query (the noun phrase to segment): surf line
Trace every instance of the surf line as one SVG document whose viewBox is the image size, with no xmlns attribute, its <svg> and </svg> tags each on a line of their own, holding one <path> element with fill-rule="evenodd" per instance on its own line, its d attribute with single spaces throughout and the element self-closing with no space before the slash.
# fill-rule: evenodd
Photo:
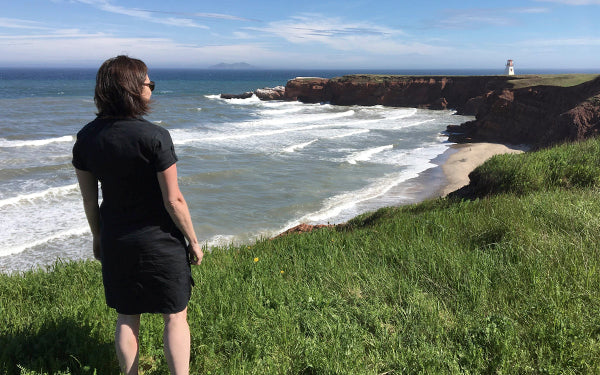
<svg viewBox="0 0 600 375">
<path fill-rule="evenodd" d="M 50 188 L 46 190 L 39 192 L 29 194 L 19 195 L 15 197 L 0 200 L 0 208 L 8 205 L 15 205 L 23 201 L 31 201 L 35 199 L 43 198 L 47 196 L 54 196 L 68 194 L 73 191 L 79 190 L 78 184 L 72 184 L 72 185 Z"/>
<path fill-rule="evenodd" d="M 353 154 L 348 157 L 347 162 L 350 164 L 357 164 L 358 161 L 367 161 L 371 159 L 375 154 L 380 153 L 386 150 L 393 149 L 393 145 L 386 145 L 358 152 Z"/>
<path fill-rule="evenodd" d="M 76 236 L 80 236 L 90 232 L 89 227 L 85 226 L 85 227 L 74 228 L 62 231 L 56 233 L 41 239 L 31 242 L 10 247 L 6 249 L 0 250 L 0 257 L 5 256 L 16 254 L 20 253 L 29 248 L 35 247 L 52 241 L 61 238 Z"/>
<path fill-rule="evenodd" d="M 70 142 L 74 140 L 74 136 L 68 135 L 70 136 L 65 136 L 53 138 L 46 139 L 32 140 L 9 140 L 0 138 L 0 147 L 12 148 L 13 147 L 38 146 L 43 146 L 51 143 L 60 142 Z"/>
</svg>

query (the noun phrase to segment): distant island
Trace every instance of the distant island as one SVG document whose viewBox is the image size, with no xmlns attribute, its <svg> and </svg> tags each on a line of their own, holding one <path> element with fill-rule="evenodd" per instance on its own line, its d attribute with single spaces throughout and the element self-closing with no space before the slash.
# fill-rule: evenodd
<svg viewBox="0 0 600 375">
<path fill-rule="evenodd" d="M 214 65 L 208 67 L 211 69 L 252 69 L 257 68 L 247 63 L 243 62 L 240 62 L 236 63 L 221 63 Z"/>
</svg>

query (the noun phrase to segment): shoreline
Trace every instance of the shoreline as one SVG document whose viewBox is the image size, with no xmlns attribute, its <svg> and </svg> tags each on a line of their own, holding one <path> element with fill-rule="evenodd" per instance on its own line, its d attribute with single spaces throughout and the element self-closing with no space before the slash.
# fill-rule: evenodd
<svg viewBox="0 0 600 375">
<path fill-rule="evenodd" d="M 469 184 L 469 179 L 468 175 L 476 168 L 494 155 L 510 153 L 523 153 L 530 148 L 525 145 L 514 145 L 495 143 L 478 142 L 474 143 L 469 143 L 455 144 L 450 147 L 451 153 L 441 165 L 441 168 L 447 180 L 446 184 L 442 186 L 438 194 L 439 196 L 444 197 L 450 193 L 459 189 Z"/>
<path fill-rule="evenodd" d="M 450 193 L 464 186 L 469 184 L 469 173 L 494 155 L 509 153 L 521 153 L 529 149 L 525 145 L 510 145 L 493 143 L 477 142 L 477 143 L 452 144 L 445 153 L 440 155 L 435 162 L 438 166 L 428 170 L 415 179 L 407 181 L 407 186 L 403 186 L 402 192 L 407 200 L 416 203 L 432 198 L 445 197 Z M 292 233 L 308 232 L 314 229 L 325 227 L 331 227 L 346 223 L 334 224 L 310 224 L 303 223 L 270 236 L 268 238 L 275 238 Z M 21 269 L 13 270 L 0 266 L 0 274 L 20 273 L 26 271 Z M 46 268 L 48 265 L 41 265 L 33 268 Z M 66 258 L 67 261 L 75 259 Z"/>
<path fill-rule="evenodd" d="M 513 145 L 483 142 L 474 143 L 464 143 L 451 145 L 448 150 L 434 161 L 439 166 L 427 170 L 414 179 L 407 181 L 403 189 L 403 194 L 407 194 L 408 200 L 414 203 L 420 203 L 427 199 L 444 197 L 470 183 L 468 175 L 476 168 L 494 155 L 510 153 L 523 153 L 530 148 L 525 145 Z M 312 224 L 302 223 L 278 233 L 270 238 L 276 238 L 294 233 L 302 233 L 325 227 L 344 226 L 347 222 L 336 224 Z M 423 187 L 431 183 L 439 184 L 437 188 L 429 189 Z"/>
</svg>

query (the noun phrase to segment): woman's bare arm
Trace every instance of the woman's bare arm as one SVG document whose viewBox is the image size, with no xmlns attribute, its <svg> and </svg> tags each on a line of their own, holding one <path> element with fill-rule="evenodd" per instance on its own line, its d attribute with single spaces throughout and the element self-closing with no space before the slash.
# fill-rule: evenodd
<svg viewBox="0 0 600 375">
<path fill-rule="evenodd" d="M 177 171 L 176 164 L 174 164 L 163 172 L 158 172 L 157 175 L 162 194 L 164 205 L 170 216 L 181 231 L 189 243 L 190 259 L 191 263 L 198 265 L 202 260 L 203 256 L 203 252 L 199 244 L 195 233 L 187 204 L 179 188 L 177 178 Z"/>
<path fill-rule="evenodd" d="M 99 260 L 101 259 L 100 238 L 100 221 L 98 199 L 98 180 L 91 172 L 75 169 L 83 201 L 84 209 L 89 226 L 93 236 L 93 249 L 94 257 Z"/>
</svg>

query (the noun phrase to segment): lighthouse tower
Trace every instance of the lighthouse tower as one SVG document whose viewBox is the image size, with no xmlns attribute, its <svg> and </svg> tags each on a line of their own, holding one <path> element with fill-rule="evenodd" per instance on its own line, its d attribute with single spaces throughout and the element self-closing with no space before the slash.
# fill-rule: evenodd
<svg viewBox="0 0 600 375">
<path fill-rule="evenodd" d="M 514 75 L 514 67 L 513 60 L 508 59 L 505 70 L 505 74 L 508 75 Z"/>
</svg>

